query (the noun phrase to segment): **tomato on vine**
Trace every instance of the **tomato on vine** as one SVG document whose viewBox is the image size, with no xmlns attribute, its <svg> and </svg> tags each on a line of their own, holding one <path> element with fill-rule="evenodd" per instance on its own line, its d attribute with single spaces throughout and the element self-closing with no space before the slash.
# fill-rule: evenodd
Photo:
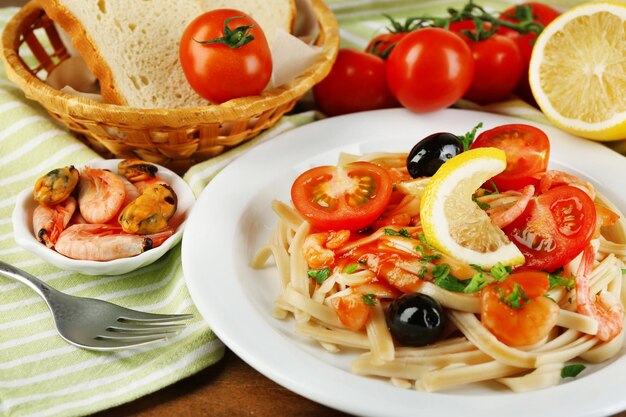
<svg viewBox="0 0 626 417">
<path fill-rule="evenodd" d="M 313 87 L 314 98 L 321 111 L 330 116 L 362 111 L 396 107 L 398 104 L 388 88 L 386 77 L 386 61 L 375 55 L 350 49 L 341 49 L 329 74 L 320 82 Z"/>
<path fill-rule="evenodd" d="M 202 14 L 191 22 L 182 35 L 179 52 L 182 69 L 192 88 L 202 97 L 214 103 L 221 103 L 234 98 L 259 94 L 268 84 L 272 71 L 272 61 L 269 45 L 259 24 L 243 12 L 232 9 L 217 9 Z"/>
<path fill-rule="evenodd" d="M 403 106 L 415 112 L 427 112 L 446 108 L 462 97 L 470 86 L 474 75 L 474 61 L 469 47 L 461 37 L 449 31 L 439 28 L 422 28 L 414 31 L 406 35 L 394 48 L 387 61 L 387 80 L 392 93 Z"/>
</svg>

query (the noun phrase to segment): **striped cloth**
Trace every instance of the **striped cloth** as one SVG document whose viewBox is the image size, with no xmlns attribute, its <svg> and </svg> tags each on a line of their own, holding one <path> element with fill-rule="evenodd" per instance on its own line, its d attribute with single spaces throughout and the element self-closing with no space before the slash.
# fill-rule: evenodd
<svg viewBox="0 0 626 417">
<path fill-rule="evenodd" d="M 72 347 L 57 336 L 52 319 L 43 301 L 24 285 L 0 277 L 0 415 L 17 416 L 66 416 L 90 414 L 140 397 L 184 378 L 212 364 L 221 358 L 224 348 L 195 309 L 185 285 L 181 267 L 180 244 L 158 261 L 137 271 L 118 276 L 87 276 L 57 269 L 17 246 L 13 238 L 11 216 L 17 192 L 32 186 L 39 176 L 55 167 L 85 163 L 99 157 L 61 127 L 53 122 L 39 106 L 24 99 L 22 92 L 6 79 L 4 69 L 0 67 L 0 259 L 26 270 L 66 293 L 103 299 L 132 308 L 153 312 L 175 313 L 192 312 L 197 316 L 180 335 L 168 341 L 135 349 L 111 353 L 93 352 Z M 330 4 L 340 23 L 343 46 L 361 48 L 387 23 L 380 13 L 391 14 L 399 18 L 421 14 L 443 14 L 447 7 L 461 5 L 459 1 L 436 0 L 426 1 L 404 0 L 331 0 Z M 184 177 L 197 195 L 222 168 L 245 151 L 290 129 L 315 120 L 319 115 L 313 111 L 285 117 L 272 129 L 239 147 L 191 168 Z M 539 111 L 519 100 L 481 107 L 462 101 L 457 106 L 522 117 L 548 123 Z M 494 10 L 502 10 L 511 4 L 505 1 L 480 0 L 481 4 Z M 4 26 L 17 9 L 0 9 L 0 27 Z M 560 4 L 567 8 L 572 1 L 561 0 Z"/>
</svg>

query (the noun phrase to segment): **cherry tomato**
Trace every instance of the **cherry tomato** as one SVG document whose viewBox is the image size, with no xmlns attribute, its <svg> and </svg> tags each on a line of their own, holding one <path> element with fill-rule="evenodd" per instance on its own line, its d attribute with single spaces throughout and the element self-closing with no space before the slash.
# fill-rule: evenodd
<svg viewBox="0 0 626 417">
<path fill-rule="evenodd" d="M 475 62 L 475 73 L 471 84 L 464 98 L 480 104 L 486 104 L 502 100 L 511 95 L 522 76 L 524 71 L 524 64 L 518 47 L 514 41 L 502 35 L 494 34 L 486 39 L 478 41 L 467 39 Z"/>
<path fill-rule="evenodd" d="M 387 79 L 392 93 L 403 106 L 415 112 L 427 112 L 446 108 L 462 97 L 470 86 L 474 73 L 474 61 L 469 48 L 463 39 L 454 33 L 440 28 L 426 28 L 416 30 L 408 34 L 401 40 L 397 44 L 390 55 L 387 62 Z"/>
<path fill-rule="evenodd" d="M 476 33 L 476 24 L 474 20 L 466 19 L 467 20 L 462 20 L 450 23 L 447 29 L 461 36 L 466 36 L 463 31 L 468 31 L 475 35 Z M 491 27 L 489 23 L 482 21 L 482 26 L 484 30 L 488 30 Z"/>
<path fill-rule="evenodd" d="M 481 305 L 481 322 L 486 327 L 501 341 L 510 346 L 527 346 L 538 342 L 544 338 L 556 324 L 559 313 L 559 308 L 557 304 L 544 296 L 550 286 L 547 272 L 525 271 L 511 274 L 503 282 L 490 285 L 482 290 Z M 511 296 L 515 289 L 516 283 L 522 289 L 523 296 L 520 292 L 519 308 L 515 308 L 505 302 L 506 298 Z"/>
<path fill-rule="evenodd" d="M 386 74 L 386 61 L 375 55 L 350 49 L 341 49 L 329 74 L 320 82 L 313 87 L 314 98 L 321 111 L 330 116 L 356 112 L 394 107 L 398 105 L 387 85 Z"/>
<path fill-rule="evenodd" d="M 562 266 L 573 259 L 587 246 L 593 235 L 596 227 L 596 211 L 594 203 L 588 195 L 578 188 L 571 186 L 558 186 L 532 199 L 523 214 L 502 230 L 521 251 L 526 259 L 525 266 L 531 269 L 552 271 Z"/>
<path fill-rule="evenodd" d="M 386 59 L 389 55 L 395 46 L 408 32 L 400 32 L 398 33 L 388 33 L 380 34 L 374 37 L 369 43 L 365 49 L 366 52 L 376 55 L 384 59 Z"/>
<path fill-rule="evenodd" d="M 527 73 L 533 46 L 537 36 L 535 33 L 522 34 L 512 29 L 500 26 L 498 33 L 508 37 L 515 41 L 520 51 L 523 63 L 524 73 L 516 89 L 516 93 L 525 100 L 534 103 L 534 99 L 529 85 Z M 524 2 L 518 6 L 530 6 L 533 20 L 541 24 L 545 27 L 557 17 L 559 16 L 559 12 L 547 5 L 537 2 Z M 520 22 L 516 15 L 516 5 L 500 13 L 500 19 L 512 22 Z"/>
<path fill-rule="evenodd" d="M 241 11 L 230 9 L 217 9 L 204 13 L 193 20 L 185 30 L 180 41 L 180 57 L 181 65 L 187 79 L 194 90 L 201 96 L 214 103 L 221 103 L 234 98 L 259 94 L 268 84 L 272 71 L 272 61 L 269 47 L 265 36 L 258 23 Z M 228 45 L 240 45 L 232 47 Z"/>
<path fill-rule="evenodd" d="M 531 184 L 536 185 L 538 181 L 533 175 L 541 172 L 545 172 L 549 161 L 550 146 L 549 139 L 543 131 L 533 126 L 522 124 L 507 124 L 482 132 L 471 145 L 470 149 L 485 147 L 493 147 L 503 150 L 506 155 L 507 163 L 506 170 L 491 179 L 500 191 L 518 190 L 527 185 Z"/>
<path fill-rule="evenodd" d="M 371 224 L 382 214 L 390 199 L 392 191 L 392 182 L 385 168 L 366 162 L 353 162 L 342 167 L 322 166 L 310 169 L 299 176 L 294 182 L 291 189 L 291 197 L 296 209 L 316 228 L 324 230 L 337 230 L 342 229 L 359 230 Z"/>
</svg>

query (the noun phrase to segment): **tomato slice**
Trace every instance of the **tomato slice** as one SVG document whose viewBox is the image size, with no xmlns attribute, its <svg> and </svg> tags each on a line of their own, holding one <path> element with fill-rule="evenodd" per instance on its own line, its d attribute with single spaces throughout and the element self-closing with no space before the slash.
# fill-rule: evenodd
<svg viewBox="0 0 626 417">
<path fill-rule="evenodd" d="M 506 170 L 491 179 L 500 191 L 518 190 L 529 184 L 538 185 L 538 180 L 532 175 L 546 171 L 549 159 L 550 145 L 547 135 L 541 130 L 533 126 L 522 124 L 506 124 L 486 131 L 480 134 L 472 144 L 469 149 L 481 147 L 494 147 L 502 150 L 506 153 L 507 165 Z"/>
<path fill-rule="evenodd" d="M 337 230 L 341 229 L 358 230 L 365 228 L 375 221 L 384 211 L 390 199 L 392 191 L 392 181 L 385 168 L 366 162 L 353 162 L 342 167 L 322 166 L 311 169 L 300 175 L 294 182 L 291 189 L 291 198 L 296 208 L 315 228 L 323 230 Z"/>
<path fill-rule="evenodd" d="M 564 265 L 575 257 L 587 246 L 593 235 L 596 227 L 596 209 L 594 203 L 586 193 L 576 187 L 568 186 L 559 186 L 532 199 L 523 214 L 503 230 L 508 237 L 521 251 L 526 259 L 525 267 L 537 270 L 552 271 Z"/>
</svg>

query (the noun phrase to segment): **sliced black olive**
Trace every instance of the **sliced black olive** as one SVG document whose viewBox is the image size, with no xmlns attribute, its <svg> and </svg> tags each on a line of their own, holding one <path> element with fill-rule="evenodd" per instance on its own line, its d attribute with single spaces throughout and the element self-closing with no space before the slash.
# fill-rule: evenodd
<svg viewBox="0 0 626 417">
<path fill-rule="evenodd" d="M 387 325 L 394 337 L 401 343 L 408 346 L 422 346 L 434 343 L 439 339 L 444 328 L 446 317 L 440 304 L 434 299 L 429 296 L 421 294 L 404 294 L 393 301 L 388 308 L 386 317 Z"/>
<path fill-rule="evenodd" d="M 455 156 L 463 152 L 463 145 L 459 137 L 451 133 L 443 132 L 430 135 L 423 139 L 414 146 L 407 157 L 407 169 L 412 178 L 429 177 L 433 175 L 443 163 Z"/>
</svg>

